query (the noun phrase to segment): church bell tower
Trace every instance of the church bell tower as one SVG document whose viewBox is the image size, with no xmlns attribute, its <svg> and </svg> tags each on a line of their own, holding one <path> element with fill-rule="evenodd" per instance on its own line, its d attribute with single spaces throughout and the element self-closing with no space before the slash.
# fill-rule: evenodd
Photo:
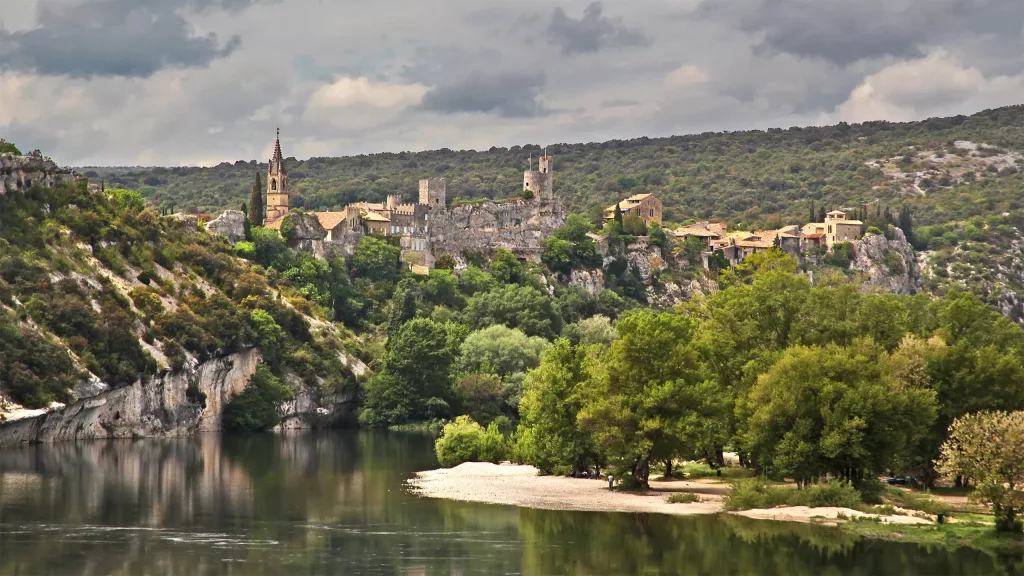
<svg viewBox="0 0 1024 576">
<path fill-rule="evenodd" d="M 278 128 L 273 157 L 269 160 L 267 183 L 266 220 L 273 220 L 284 216 L 289 211 L 288 184 L 287 173 L 284 167 Z"/>
</svg>

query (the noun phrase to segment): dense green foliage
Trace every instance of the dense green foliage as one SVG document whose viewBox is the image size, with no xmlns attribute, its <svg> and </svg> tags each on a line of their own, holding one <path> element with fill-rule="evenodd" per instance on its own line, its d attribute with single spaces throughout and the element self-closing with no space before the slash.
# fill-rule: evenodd
<svg viewBox="0 0 1024 576">
<path fill-rule="evenodd" d="M 615 326 L 619 339 L 586 345 L 559 339 L 525 381 L 516 456 L 550 473 L 611 465 L 626 481 L 645 485 L 651 462 L 697 457 L 719 466 L 723 447 L 731 444 L 756 471 L 811 484 L 826 477 L 843 479 L 861 487 L 870 476 L 894 470 L 913 470 L 931 482 L 940 444 L 952 419 L 976 410 L 1024 408 L 1021 360 L 1024 356 L 1024 331 L 965 292 L 951 292 L 935 302 L 924 296 L 862 294 L 853 283 L 837 280 L 814 288 L 803 276 L 794 275 L 795 263 L 770 255 L 750 261 L 751 270 L 738 270 L 728 288 L 681 306 L 676 313 L 642 310 L 626 314 Z"/>
<path fill-rule="evenodd" d="M 680 223 L 689 219 L 716 219 L 757 228 L 807 221 L 813 202 L 817 208 L 855 206 L 874 201 L 912 207 L 917 220 L 925 225 L 1020 210 L 1023 176 L 1015 170 L 974 170 L 968 179 L 951 178 L 942 172 L 920 183 L 927 195 L 908 196 L 879 168 L 866 163 L 901 156 L 909 167 L 916 150 L 947 151 L 955 140 L 967 140 L 1013 150 L 1024 151 L 1024 126 L 1020 124 L 1021 106 L 984 111 L 974 115 L 907 123 L 871 122 L 863 124 L 720 133 L 583 144 L 551 144 L 547 150 L 554 156 L 557 194 L 567 200 L 569 209 L 599 217 L 599 210 L 630 194 L 652 192 L 665 201 L 665 220 Z M 333 209 L 355 201 L 383 202 L 387 194 L 398 194 L 413 201 L 419 178 L 444 176 L 452 199 L 503 198 L 520 195 L 528 155 L 541 147 L 528 145 L 477 151 L 439 151 L 390 153 L 339 158 L 287 159 L 294 208 Z M 170 168 L 101 170 L 101 176 L 116 185 L 140 190 L 147 199 L 198 213 L 237 207 L 248 196 L 253 170 L 265 171 L 267 165 L 241 161 L 209 168 Z"/>
<path fill-rule="evenodd" d="M 756 480 L 735 482 L 732 488 L 725 498 L 724 503 L 727 510 L 767 509 L 779 506 L 793 506 L 859 508 L 862 502 L 862 494 L 847 482 L 833 481 L 808 486 L 802 490 L 796 490 L 783 486 L 770 486 Z"/>
<path fill-rule="evenodd" d="M 492 423 L 486 430 L 477 423 L 467 416 L 460 416 L 452 422 L 445 425 L 441 434 L 435 444 L 435 450 L 440 464 L 448 468 L 465 462 L 478 461 L 497 463 L 505 458 L 505 440 L 497 425 Z"/>
<path fill-rule="evenodd" d="M 5 141 L 0 144 L 0 154 L 11 154 L 19 156 L 23 154 L 14 143 Z"/>
<path fill-rule="evenodd" d="M 331 306 L 330 264 L 300 256 L 259 227 L 249 249 L 264 267 L 236 258 L 228 244 L 180 218 L 163 216 L 145 206 L 137 192 L 117 189 L 102 195 L 88 191 L 84 182 L 52 188 L 36 187 L 0 198 L 0 305 L 13 312 L 2 312 L 0 326 L 8 336 L 0 346 L 1 391 L 26 407 L 41 407 L 54 400 L 68 401 L 72 387 L 90 372 L 114 388 L 130 384 L 142 377 L 182 368 L 190 359 L 203 361 L 257 345 L 275 373 L 293 372 L 310 384 L 340 389 L 355 382 L 337 357 L 341 344 L 331 333 L 311 334 L 309 320 Z"/>
<path fill-rule="evenodd" d="M 294 391 L 286 385 L 265 365 L 260 365 L 243 391 L 234 395 L 224 409 L 223 417 L 226 429 L 238 432 L 248 432 L 265 431 L 279 423 L 279 417 L 277 411 L 279 404 L 292 398 Z"/>
</svg>

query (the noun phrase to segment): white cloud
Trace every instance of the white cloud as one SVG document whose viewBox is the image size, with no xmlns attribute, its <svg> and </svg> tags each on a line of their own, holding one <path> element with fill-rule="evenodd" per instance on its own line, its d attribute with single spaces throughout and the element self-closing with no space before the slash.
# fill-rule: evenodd
<svg viewBox="0 0 1024 576">
<path fill-rule="evenodd" d="M 685 64 L 669 73 L 666 79 L 667 84 L 671 86 L 687 86 L 703 84 L 707 82 L 709 78 L 708 71 L 694 64 Z"/>
<path fill-rule="evenodd" d="M 357 106 L 366 106 L 374 108 L 401 109 L 419 102 L 428 88 L 419 84 L 402 84 L 387 82 L 373 82 L 365 77 L 352 78 L 343 76 L 338 78 L 331 84 L 322 86 L 313 93 L 310 99 L 310 108 L 317 110 L 326 110 Z"/>
<path fill-rule="evenodd" d="M 848 99 L 837 107 L 833 116 L 837 119 L 852 122 L 861 122 L 874 120 L 909 121 L 931 116 L 955 114 L 973 110 L 1019 103 L 1024 100 L 1024 76 L 1000 76 L 988 78 L 977 68 L 963 64 L 940 48 L 920 59 L 895 63 L 865 78 L 851 93 Z"/>
</svg>

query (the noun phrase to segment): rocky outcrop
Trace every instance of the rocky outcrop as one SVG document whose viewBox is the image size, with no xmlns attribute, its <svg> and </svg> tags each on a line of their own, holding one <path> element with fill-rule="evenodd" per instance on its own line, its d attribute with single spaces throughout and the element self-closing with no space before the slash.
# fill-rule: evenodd
<svg viewBox="0 0 1024 576">
<path fill-rule="evenodd" d="M 550 201 L 520 200 L 466 204 L 452 207 L 431 214 L 429 233 L 430 250 L 435 257 L 445 254 L 456 256 L 466 253 L 489 254 L 502 247 L 527 260 L 539 262 L 547 239 L 555 229 L 564 224 L 565 216 L 559 200 Z"/>
<path fill-rule="evenodd" d="M 284 219 L 290 223 L 287 230 L 289 244 L 293 249 L 311 252 L 318 258 L 324 258 L 326 253 L 324 241 L 328 233 L 321 224 L 316 215 L 291 211 Z M 286 229 L 282 223 L 282 230 Z"/>
<path fill-rule="evenodd" d="M 234 210 L 227 210 L 221 214 L 218 218 L 207 223 L 206 227 L 208 231 L 225 237 L 233 244 L 245 240 L 246 235 L 245 231 L 246 215 L 240 211 Z"/>
<path fill-rule="evenodd" d="M 0 425 L 0 447 L 37 442 L 54 442 L 101 438 L 163 437 L 188 435 L 195 432 L 220 430 L 222 412 L 232 395 L 243 390 L 261 360 L 257 350 L 251 349 L 170 373 L 143 379 L 131 385 L 101 393 L 39 416 Z"/>
<path fill-rule="evenodd" d="M 43 156 L 36 151 L 27 155 L 21 156 L 10 154 L 0 155 L 0 195 L 4 195 L 10 192 L 26 189 L 36 184 L 51 187 L 62 183 L 75 181 L 75 176 L 70 169 L 62 168 L 50 159 Z"/>
<path fill-rule="evenodd" d="M 602 270 L 597 269 L 593 270 L 573 269 L 571 273 L 568 286 L 580 288 L 596 298 L 604 288 L 604 275 Z"/>
<path fill-rule="evenodd" d="M 920 272 L 916 257 L 902 230 L 895 228 L 893 240 L 888 240 L 885 236 L 878 234 L 869 234 L 854 243 L 855 259 L 851 265 L 852 270 L 865 273 L 866 279 L 863 284 L 866 289 L 898 294 L 915 294 L 921 291 Z"/>
</svg>

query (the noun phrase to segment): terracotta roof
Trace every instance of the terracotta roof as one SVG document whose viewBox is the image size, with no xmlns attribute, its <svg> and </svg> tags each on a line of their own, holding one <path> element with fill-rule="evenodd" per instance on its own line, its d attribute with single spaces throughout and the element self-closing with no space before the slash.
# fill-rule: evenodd
<svg viewBox="0 0 1024 576">
<path fill-rule="evenodd" d="M 636 204 L 648 197 L 653 195 L 649 193 L 644 193 L 642 194 L 637 194 L 621 200 L 618 204 L 614 204 L 605 208 L 605 212 L 614 212 L 617 206 L 621 204 L 625 204 L 628 209 L 631 205 Z"/>
<path fill-rule="evenodd" d="M 735 245 L 742 248 L 759 248 L 768 249 L 773 247 L 773 244 L 770 242 L 761 241 L 743 240 L 738 240 Z"/>
<path fill-rule="evenodd" d="M 863 222 L 858 220 L 839 220 L 836 221 L 831 222 L 838 225 L 844 224 L 849 225 L 856 225 L 858 226 L 863 225 Z"/>
<path fill-rule="evenodd" d="M 706 228 L 696 227 L 681 227 L 672 232 L 678 237 L 684 237 L 691 236 L 703 238 L 718 238 L 719 234 Z"/>
<path fill-rule="evenodd" d="M 320 222 L 321 226 L 327 230 L 331 230 L 333 229 L 346 219 L 346 212 L 340 211 L 332 211 L 330 212 L 316 212 L 314 213 Z"/>
<path fill-rule="evenodd" d="M 270 229 L 280 230 L 282 224 L 285 216 L 281 216 L 270 220 L 266 220 L 264 223 L 264 227 Z"/>
<path fill-rule="evenodd" d="M 369 221 L 384 222 L 390 222 L 389 218 L 371 210 L 363 210 L 361 214 L 362 218 Z"/>
<path fill-rule="evenodd" d="M 844 215 L 844 217 L 846 213 L 845 212 L 836 210 L 837 211 L 832 211 L 827 213 L 827 215 Z"/>
<path fill-rule="evenodd" d="M 819 239 L 823 237 L 824 237 L 824 233 L 818 232 L 810 234 L 806 234 L 804 237 L 808 239 Z"/>
</svg>

